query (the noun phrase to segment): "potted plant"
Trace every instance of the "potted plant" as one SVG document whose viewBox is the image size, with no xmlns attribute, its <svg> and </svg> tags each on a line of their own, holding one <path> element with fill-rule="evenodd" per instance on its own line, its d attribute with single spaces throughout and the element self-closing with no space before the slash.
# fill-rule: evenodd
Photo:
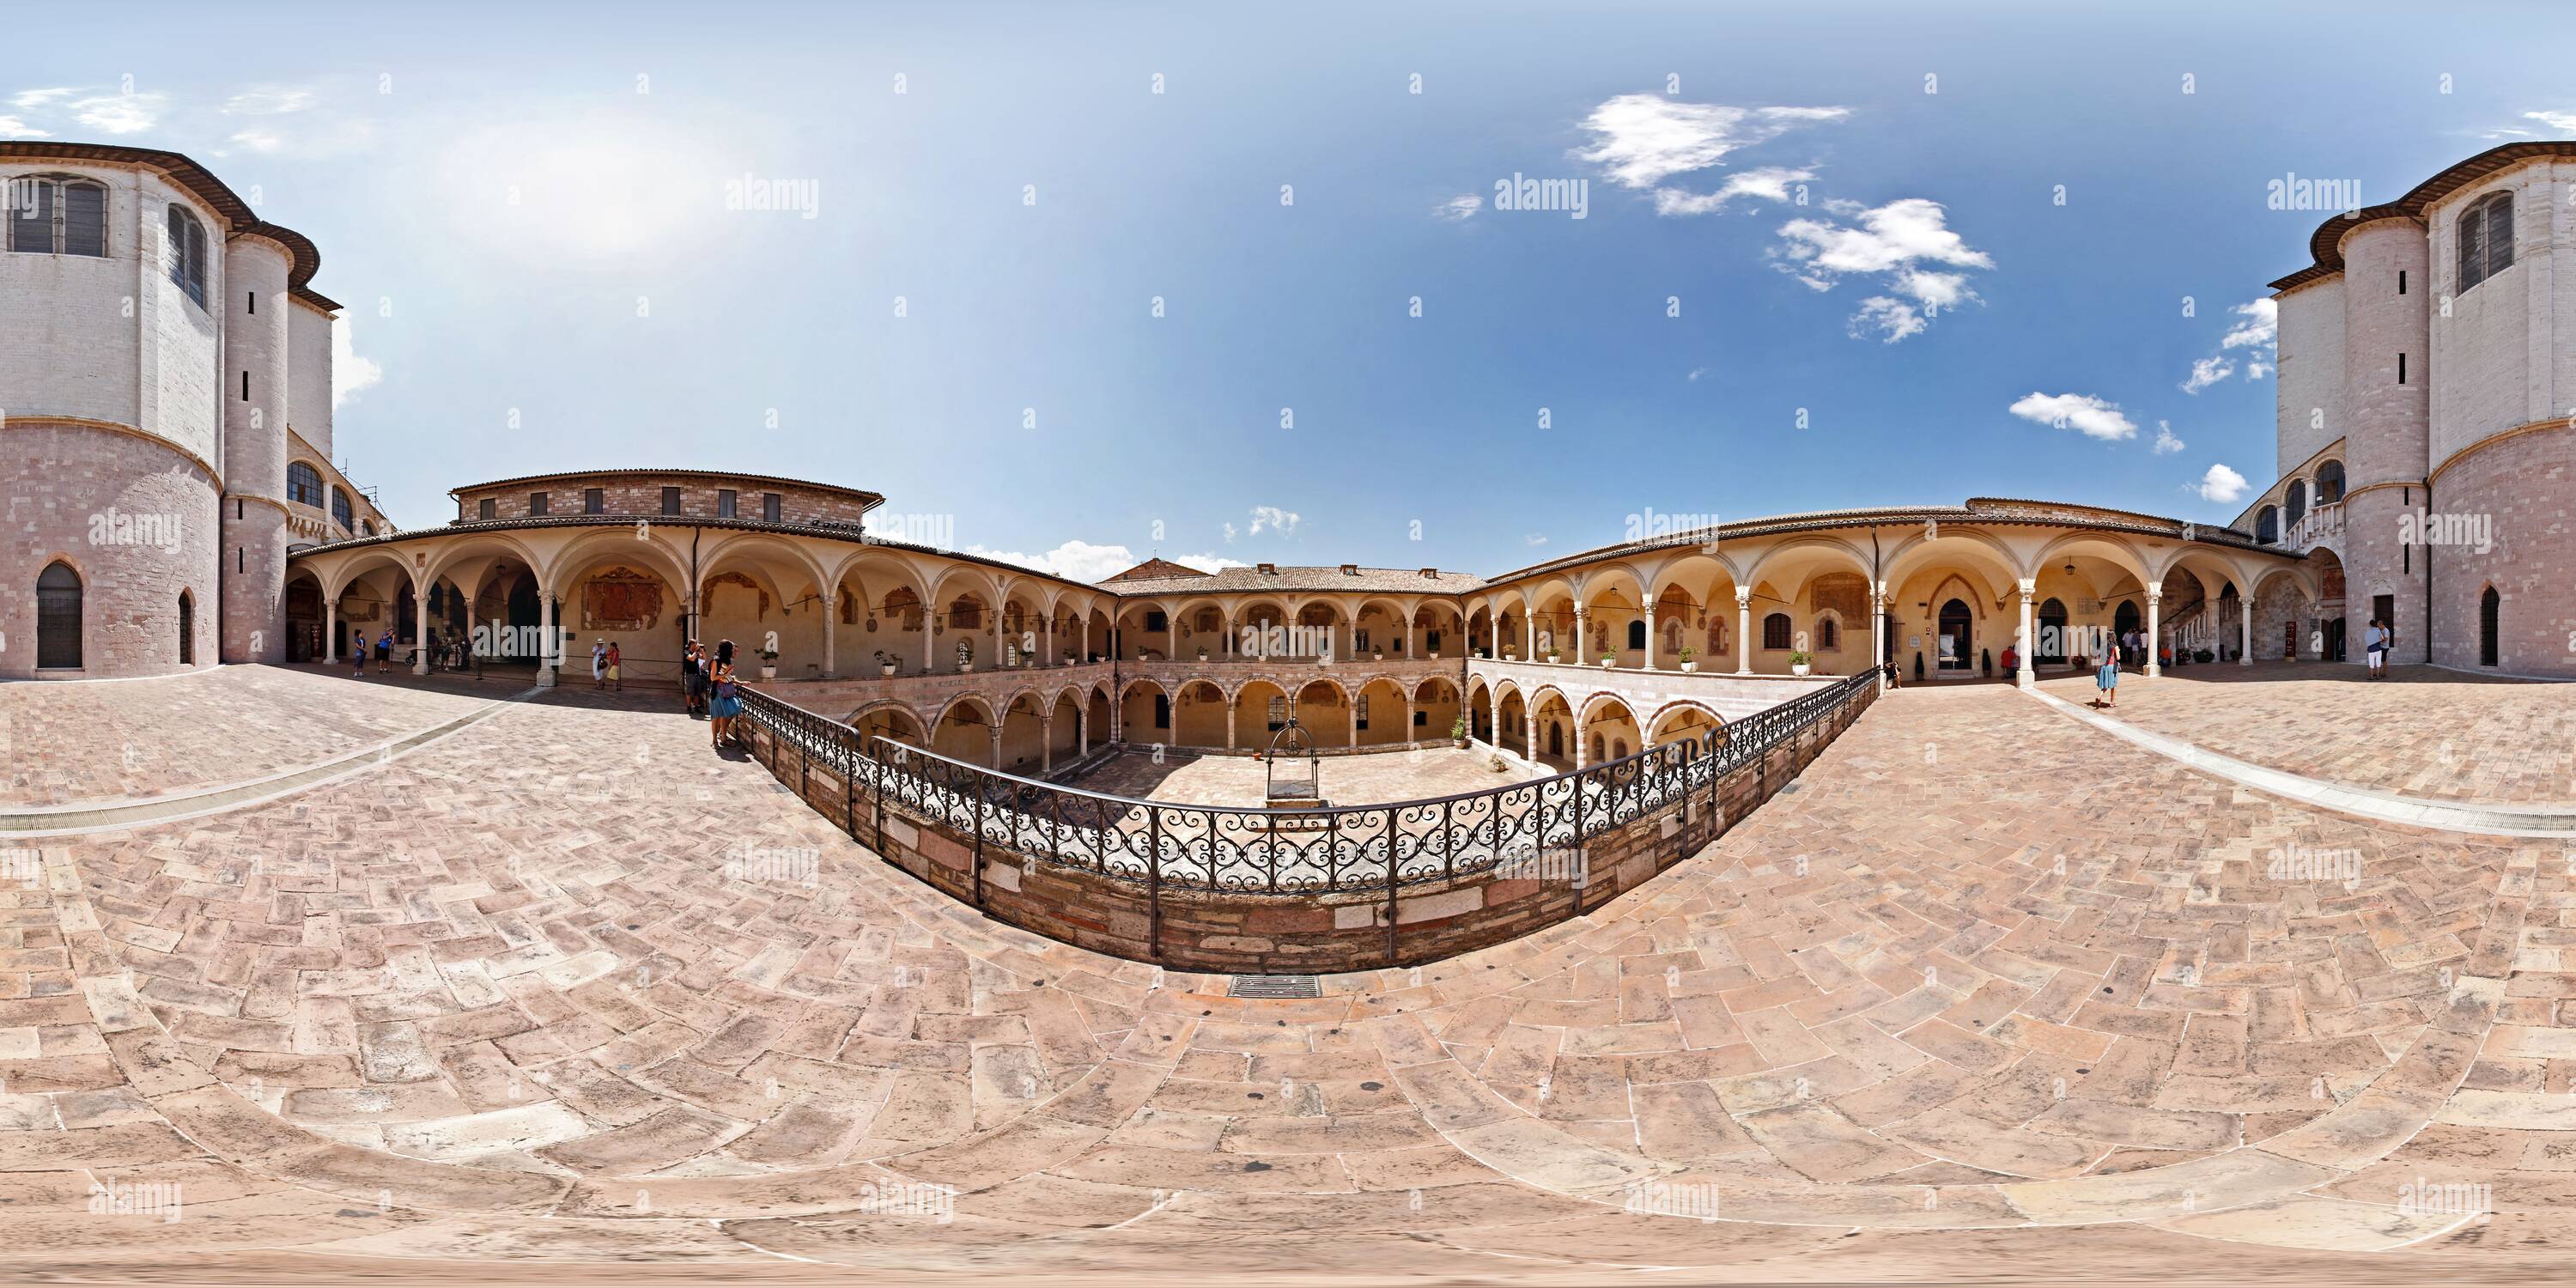
<svg viewBox="0 0 2576 1288">
<path fill-rule="evenodd" d="M 1503 650 L 1503 659 L 1507 661 L 1517 661 L 1517 647 L 1508 647 Z"/>
<path fill-rule="evenodd" d="M 880 668 L 881 676 L 888 677 L 894 676 L 898 669 L 898 662 L 894 657 L 880 649 L 874 653 L 874 657 Z"/>
<path fill-rule="evenodd" d="M 1617 658 L 1614 653 L 1605 652 L 1600 659 L 1600 665 L 1605 669 L 1609 669 L 1615 666 Z"/>
<path fill-rule="evenodd" d="M 1558 664 L 1561 655 L 1552 649 L 1545 654 L 1546 661 L 1550 664 Z"/>
<path fill-rule="evenodd" d="M 1793 650 L 1789 655 L 1791 673 L 1796 676 L 1804 677 L 1810 674 L 1812 655 L 1804 650 Z"/>
<path fill-rule="evenodd" d="M 759 668 L 759 675 L 762 680 L 774 680 L 777 674 L 776 661 L 778 654 L 776 650 L 764 649 L 757 652 L 763 663 Z"/>
<path fill-rule="evenodd" d="M 2193 657 L 2196 662 L 2205 664 L 2215 661 L 2215 655 L 2211 650 L 2205 648 L 2194 651 Z"/>
<path fill-rule="evenodd" d="M 1695 672 L 1697 665 L 1695 661 L 1696 651 L 1691 646 L 1683 645 L 1679 650 L 1680 670 L 1686 673 Z"/>
<path fill-rule="evenodd" d="M 1207 648 L 1201 647 L 1196 650 L 1196 655 L 1197 661 L 1203 664 L 1209 661 L 1209 654 Z"/>
<path fill-rule="evenodd" d="M 1378 662 L 1383 662 L 1385 659 L 1385 655 L 1382 649 L 1377 649 L 1372 651 L 1372 660 Z"/>
<path fill-rule="evenodd" d="M 1467 723 L 1463 716 L 1454 720 L 1450 732 L 1455 747 L 1462 750 L 1467 747 L 1469 740 Z"/>
</svg>

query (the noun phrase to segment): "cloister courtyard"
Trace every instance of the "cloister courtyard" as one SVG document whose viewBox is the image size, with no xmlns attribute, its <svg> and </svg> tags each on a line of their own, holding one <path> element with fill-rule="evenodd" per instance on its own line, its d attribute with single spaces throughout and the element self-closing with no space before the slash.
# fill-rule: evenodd
<svg viewBox="0 0 2576 1288">
<path fill-rule="evenodd" d="M 1411 968 L 1324 976 L 1305 1001 L 1234 997 L 1233 981 L 1101 956 L 996 923 L 889 866 L 738 753 L 718 754 L 667 688 L 531 690 L 504 677 L 237 666 L 163 680 L 0 687 L 9 747 L 0 935 L 0 1230 L 12 1272 L 236 1282 L 707 1276 L 756 1281 L 1006 1273 L 1040 1282 L 1180 1282 L 1265 1268 L 1353 1282 L 1451 1278 L 1534 1283 L 2098 1276 L 2199 1280 L 2511 1279 L 2555 1273 L 2576 1188 L 2576 975 L 2564 967 L 2576 901 L 2568 841 L 2411 827 L 2299 804 L 2131 744 L 2005 684 L 1907 687 L 1881 697 L 1783 793 L 1640 889 L 1528 938 Z M 2401 794 L 2546 807 L 2571 799 L 2564 690 L 2409 667 L 2379 686 L 2325 664 L 2275 663 L 2132 680 L 2117 715 L 2274 768 Z M 1491 773 L 1481 751 L 1326 758 L 1327 795 L 1426 793 Z M 1121 756 L 1081 785 L 1179 799 L 1242 791 L 1252 760 Z"/>
</svg>

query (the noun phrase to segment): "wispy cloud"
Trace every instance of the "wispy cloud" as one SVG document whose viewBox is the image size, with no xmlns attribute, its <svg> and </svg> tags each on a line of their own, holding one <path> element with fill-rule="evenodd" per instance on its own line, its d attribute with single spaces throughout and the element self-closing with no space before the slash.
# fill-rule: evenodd
<svg viewBox="0 0 2576 1288">
<path fill-rule="evenodd" d="M 1774 249 L 1775 265 L 1817 291 L 1829 291 L 1850 275 L 1876 277 L 1886 293 L 1865 298 L 1849 324 L 1856 338 L 1874 330 L 1890 343 L 1924 331 L 1926 314 L 1978 299 L 1963 273 L 1944 269 L 1991 269 L 1994 261 L 1947 227 L 1943 205 L 1924 198 L 1907 198 L 1852 212 L 1853 224 L 1814 218 L 1793 219 L 1778 230 L 1785 244 Z"/>
<path fill-rule="evenodd" d="M 308 88 L 279 86 L 259 86 L 231 96 L 221 110 L 228 115 L 275 115 L 299 112 L 314 106 L 319 100 L 318 92 Z"/>
<path fill-rule="evenodd" d="M 380 382 L 382 375 L 381 363 L 355 354 L 348 318 L 334 318 L 332 330 L 332 402 L 335 410 L 344 402 Z"/>
<path fill-rule="evenodd" d="M 2248 487 L 2247 479 L 2235 470 L 2223 464 L 2212 464 L 2194 489 L 2202 500 L 2218 503 L 2232 503 L 2241 499 Z"/>
<path fill-rule="evenodd" d="M 1533 533 L 1524 535 L 1524 545 L 1531 547 L 1536 547 L 1548 544 L 1549 539 L 1546 535 Z"/>
<path fill-rule="evenodd" d="M 2160 419 L 2157 423 L 2157 435 L 2152 445 L 2153 452 L 2158 455 L 2177 454 L 2185 450 L 2186 444 L 2171 433 L 2168 422 Z"/>
<path fill-rule="evenodd" d="M 1265 505 L 1251 508 L 1252 522 L 1248 531 L 1250 535 L 1258 535 L 1268 529 L 1282 536 L 1292 535 L 1301 521 L 1301 515 L 1278 507 Z"/>
<path fill-rule="evenodd" d="M 69 97 L 80 91 L 67 87 L 22 90 L 16 93 L 9 100 L 10 106 L 24 110 L 42 109 L 55 102 Z"/>
<path fill-rule="evenodd" d="M 1040 555 L 993 549 L 971 544 L 964 553 L 978 557 L 997 560 L 1079 582 L 1096 583 L 1143 562 L 1144 558 L 1123 544 L 1095 544 L 1074 539 Z M 1173 557 L 1174 562 L 1211 572 L 1246 565 L 1241 562 L 1206 554 Z"/>
<path fill-rule="evenodd" d="M 1478 213 L 1483 207 L 1483 198 L 1479 195 L 1470 193 L 1454 197 L 1433 209 L 1434 217 L 1444 222 L 1462 222 Z"/>
<path fill-rule="evenodd" d="M 35 138 L 50 137 L 50 132 L 32 127 L 21 118 L 10 115 L 0 115 L 0 137 L 19 138 Z"/>
<path fill-rule="evenodd" d="M 1590 146 L 1576 150 L 1575 157 L 1601 166 L 1610 182 L 1633 189 L 1650 189 L 1672 176 L 1719 165 L 1731 151 L 1772 139 L 1800 125 L 1843 120 L 1851 111 L 1842 107 L 1742 107 L 1673 101 L 1650 93 L 1616 96 L 1595 107 L 1581 126 L 1594 140 Z"/>
<path fill-rule="evenodd" d="M 1673 188 L 1662 188 L 1655 191 L 1655 208 L 1658 215 L 1685 216 L 1722 211 L 1730 200 L 1740 197 L 1757 197 L 1778 203 L 1791 201 L 1791 186 L 1813 181 L 1816 177 L 1812 170 L 1792 167 L 1766 167 L 1730 174 L 1714 193 L 1700 194 Z"/>
<path fill-rule="evenodd" d="M 2048 395 L 2034 392 L 2010 404 L 2008 411 L 2013 415 L 2054 428 L 2073 429 L 2091 438 L 2105 442 L 2130 439 L 2137 435 L 2137 426 L 2119 410 L 2118 405 L 2092 395 L 2068 394 Z"/>
<path fill-rule="evenodd" d="M 123 93 L 79 99 L 70 104 L 73 119 L 81 125 L 107 134 L 120 135 L 140 133 L 150 129 L 157 123 L 167 104 L 166 96 L 156 93 Z"/>
<path fill-rule="evenodd" d="M 2247 350 L 2243 356 L 2246 379 L 2258 379 L 2271 373 L 2277 365 L 2277 302 L 2267 296 L 2233 308 L 2229 311 L 2239 319 L 2222 337 L 2218 353 L 2194 361 L 2190 374 L 2180 386 L 2185 392 L 2195 394 L 2234 375 L 2239 364 L 2230 351 Z"/>
</svg>

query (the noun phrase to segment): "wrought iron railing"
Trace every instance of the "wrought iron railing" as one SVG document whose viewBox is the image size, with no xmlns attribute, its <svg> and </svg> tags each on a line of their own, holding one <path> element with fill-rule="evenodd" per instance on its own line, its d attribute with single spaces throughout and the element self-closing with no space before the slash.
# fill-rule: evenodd
<svg viewBox="0 0 2576 1288">
<path fill-rule="evenodd" d="M 988 844 L 1116 881 L 1166 889 L 1251 894 L 1385 892 L 1547 857 L 1700 792 L 1714 800 L 1725 776 L 1875 690 L 1875 670 L 1825 686 L 1692 740 L 1667 744 L 1601 765 L 1497 788 L 1397 803 L 1314 809 L 1258 809 L 1179 804 L 1114 796 L 1006 774 L 856 730 L 745 686 L 742 715 L 813 765 L 834 772 L 847 784 L 846 818 L 852 836 L 862 835 L 861 808 L 875 811 L 881 846 L 883 807 L 891 804 L 980 848 Z"/>
</svg>

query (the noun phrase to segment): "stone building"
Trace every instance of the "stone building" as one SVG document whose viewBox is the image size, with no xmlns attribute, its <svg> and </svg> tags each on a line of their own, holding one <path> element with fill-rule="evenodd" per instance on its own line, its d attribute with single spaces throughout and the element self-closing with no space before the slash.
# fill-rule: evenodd
<svg viewBox="0 0 2576 1288">
<path fill-rule="evenodd" d="M 130 147 L 0 141 L 0 424 L 7 446 L 0 528 L 0 678 L 91 678 L 162 674 L 230 662 L 287 660 L 283 590 L 287 560 L 294 549 L 390 530 L 374 502 L 332 467 L 331 326 L 337 304 L 310 288 L 319 255 L 305 236 L 265 220 L 212 174 L 182 155 Z"/>
</svg>

